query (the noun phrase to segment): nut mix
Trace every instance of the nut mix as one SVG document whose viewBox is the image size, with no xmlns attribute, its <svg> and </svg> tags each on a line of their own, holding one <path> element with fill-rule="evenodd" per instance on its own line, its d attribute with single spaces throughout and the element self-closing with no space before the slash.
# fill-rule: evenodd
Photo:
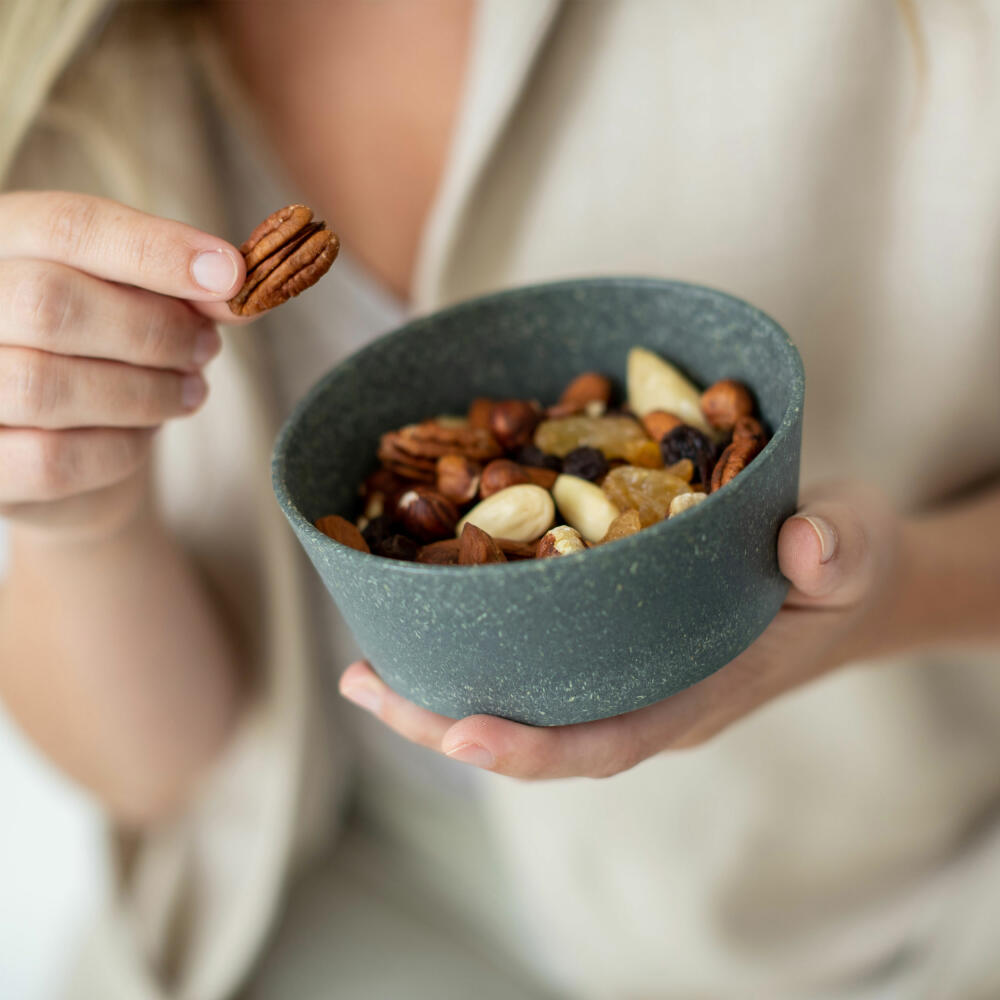
<svg viewBox="0 0 1000 1000">
<path fill-rule="evenodd" d="M 612 407 L 613 383 L 601 373 L 586 372 L 574 378 L 556 403 L 546 408 L 533 399 L 473 400 L 465 417 L 437 417 L 383 433 L 377 452 L 381 465 L 359 488 L 361 512 L 355 524 L 335 514 L 319 518 L 315 527 L 339 543 L 377 555 L 432 565 L 478 565 L 563 556 L 630 536 L 660 521 L 682 514 L 731 481 L 768 442 L 747 386 L 724 378 L 701 392 L 673 366 L 643 347 L 630 350 L 627 367 L 627 407 Z"/>
</svg>

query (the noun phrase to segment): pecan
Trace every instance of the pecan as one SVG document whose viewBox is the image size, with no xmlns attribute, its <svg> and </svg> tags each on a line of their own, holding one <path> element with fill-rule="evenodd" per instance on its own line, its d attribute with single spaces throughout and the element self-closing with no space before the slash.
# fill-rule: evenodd
<svg viewBox="0 0 1000 1000">
<path fill-rule="evenodd" d="M 437 459 L 447 454 L 461 455 L 473 462 L 487 461 L 501 454 L 500 446 L 488 431 L 471 427 L 448 427 L 433 421 L 409 425 L 382 435 L 377 456 L 391 471 L 406 478 L 435 482 Z"/>
<path fill-rule="evenodd" d="M 303 205 L 290 205 L 272 214 L 257 227 L 240 249 L 246 264 L 246 277 L 242 288 L 229 302 L 230 309 L 236 315 L 253 316 L 278 306 L 316 283 L 331 266 L 339 250 L 339 238 L 329 230 L 325 222 L 313 220 L 312 210 Z"/>
<path fill-rule="evenodd" d="M 714 492 L 729 482 L 748 465 L 751 460 L 760 452 L 763 446 L 760 441 L 752 437 L 735 438 L 723 451 L 713 470 L 711 477 L 710 491 Z"/>
</svg>

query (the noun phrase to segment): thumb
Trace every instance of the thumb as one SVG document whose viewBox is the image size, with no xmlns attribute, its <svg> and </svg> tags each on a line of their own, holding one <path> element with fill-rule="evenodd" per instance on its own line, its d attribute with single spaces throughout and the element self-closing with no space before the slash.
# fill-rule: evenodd
<svg viewBox="0 0 1000 1000">
<path fill-rule="evenodd" d="M 896 519 L 888 502 L 878 491 L 856 485 L 846 484 L 826 488 L 804 503 L 797 513 L 783 524 L 778 537 L 778 558 L 781 571 L 793 584 L 787 603 L 800 606 L 840 608 L 859 603 L 876 587 L 888 568 L 895 550 Z"/>
</svg>

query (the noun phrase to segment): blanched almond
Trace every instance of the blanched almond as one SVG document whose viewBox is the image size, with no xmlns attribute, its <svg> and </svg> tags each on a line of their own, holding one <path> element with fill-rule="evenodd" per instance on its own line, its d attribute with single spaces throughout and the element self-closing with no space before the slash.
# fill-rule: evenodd
<svg viewBox="0 0 1000 1000">
<path fill-rule="evenodd" d="M 510 539 L 520 542 L 534 541 L 544 534 L 553 523 L 555 514 L 553 499 L 549 492 L 535 484 L 519 484 L 505 488 L 483 500 L 470 511 L 458 522 L 456 534 L 460 536 L 465 523 L 472 523 L 496 539 Z"/>
<path fill-rule="evenodd" d="M 679 370 L 649 350 L 634 346 L 629 352 L 627 362 L 627 390 L 629 406 L 640 418 L 653 411 L 664 411 L 675 414 L 684 422 L 708 434 L 715 433 L 706 420 L 701 409 L 701 392 Z"/>
<path fill-rule="evenodd" d="M 619 510 L 599 486 L 579 477 L 560 474 L 551 492 L 566 523 L 573 527 L 589 542 L 598 542 L 604 537 L 610 525 L 619 515 Z"/>
</svg>

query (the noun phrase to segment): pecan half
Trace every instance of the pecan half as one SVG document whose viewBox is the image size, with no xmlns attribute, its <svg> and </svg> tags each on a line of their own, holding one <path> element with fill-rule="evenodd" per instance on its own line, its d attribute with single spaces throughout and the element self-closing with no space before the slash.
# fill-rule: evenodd
<svg viewBox="0 0 1000 1000">
<path fill-rule="evenodd" d="M 321 221 L 313 221 L 313 210 L 301 205 L 290 205 L 272 214 L 258 226 L 240 248 L 245 260 L 247 274 L 242 288 L 229 302 L 230 309 L 236 315 L 253 316 L 278 306 L 313 285 L 328 271 L 339 251 L 339 238 Z"/>
<path fill-rule="evenodd" d="M 711 474 L 710 491 L 714 492 L 729 482 L 750 463 L 762 449 L 763 443 L 755 438 L 744 437 L 734 439 L 723 451 Z"/>
<path fill-rule="evenodd" d="M 407 478 L 430 482 L 435 482 L 437 459 L 448 454 L 460 455 L 474 462 L 485 462 L 501 454 L 500 446 L 489 432 L 480 428 L 446 426 L 432 420 L 423 423 L 409 425 L 382 435 L 378 451 L 378 458 L 391 471 Z"/>
</svg>

